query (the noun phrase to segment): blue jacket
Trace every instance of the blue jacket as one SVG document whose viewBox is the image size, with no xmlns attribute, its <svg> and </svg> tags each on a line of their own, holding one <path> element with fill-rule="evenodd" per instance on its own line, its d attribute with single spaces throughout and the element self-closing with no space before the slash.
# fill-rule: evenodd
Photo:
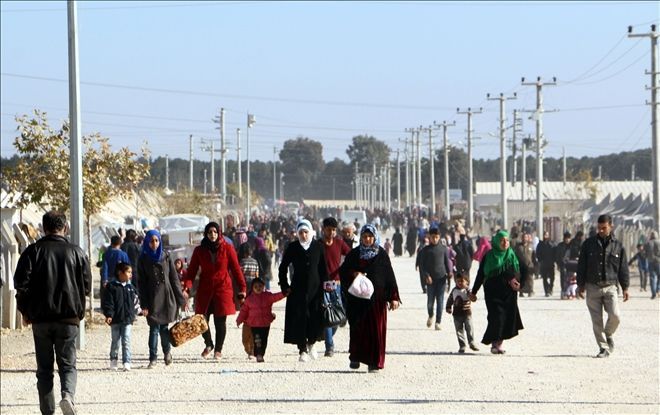
<svg viewBox="0 0 660 415">
<path fill-rule="evenodd" d="M 105 283 L 109 280 L 111 281 L 116 279 L 115 272 L 115 267 L 119 262 L 131 264 L 130 260 L 128 256 L 125 252 L 120 249 L 111 247 L 105 252 L 102 266 L 101 273 L 102 282 Z"/>
</svg>

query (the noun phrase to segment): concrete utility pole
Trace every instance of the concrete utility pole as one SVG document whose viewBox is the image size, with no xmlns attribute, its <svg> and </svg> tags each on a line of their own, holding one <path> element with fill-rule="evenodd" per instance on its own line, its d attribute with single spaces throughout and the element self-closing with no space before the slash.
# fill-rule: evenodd
<svg viewBox="0 0 660 415">
<path fill-rule="evenodd" d="M 220 120 L 219 118 L 220 126 L 220 132 L 221 146 L 220 150 L 221 154 L 221 174 L 222 178 L 221 187 L 221 197 L 223 201 L 226 200 L 226 193 L 227 195 L 226 186 L 227 182 L 226 177 L 226 152 L 228 151 L 225 142 L 225 123 L 224 119 L 225 109 L 221 107 L 220 112 Z"/>
<path fill-rule="evenodd" d="M 247 175 L 246 179 L 247 185 L 246 212 L 246 216 L 247 220 L 246 224 L 249 228 L 249 222 L 251 215 L 251 195 L 250 172 L 250 149 L 249 134 L 251 127 L 255 124 L 256 120 L 253 114 L 248 113 L 247 116 L 246 144 L 247 149 L 246 152 L 247 164 L 246 169 Z"/>
<path fill-rule="evenodd" d="M 239 199 L 242 199 L 242 183 L 241 160 L 240 149 L 241 151 L 240 142 L 240 128 L 236 128 L 237 138 L 237 149 L 236 147 L 237 155 L 237 159 L 238 181 L 238 195 Z"/>
<path fill-rule="evenodd" d="M 400 161 L 400 152 L 401 151 L 397 150 L 397 211 L 401 211 L 401 180 Z"/>
<path fill-rule="evenodd" d="M 495 100 L 499 101 L 500 116 L 499 125 L 500 147 L 500 169 L 501 199 L 502 221 L 502 229 L 508 229 L 508 208 L 507 204 L 506 171 L 506 133 L 505 104 L 506 100 L 513 100 L 517 98 L 515 92 L 512 97 L 505 97 L 503 93 L 500 93 L 499 97 L 490 98 L 490 94 L 487 94 L 487 100 Z"/>
<path fill-rule="evenodd" d="M 434 161 L 435 157 L 433 147 L 433 139 L 432 134 L 434 125 L 431 125 L 427 128 L 422 128 L 420 125 L 420 131 L 428 131 L 429 137 L 428 136 L 429 152 L 429 158 L 430 192 L 430 198 L 429 219 L 431 219 L 436 212 L 435 205 L 435 182 L 434 165 Z"/>
<path fill-rule="evenodd" d="M 512 143 L 512 160 L 511 167 L 512 165 L 511 174 L 511 186 L 514 186 L 516 181 L 517 175 L 517 162 L 516 158 L 517 150 L 517 133 L 522 132 L 522 119 L 518 115 L 519 111 L 514 109 L 513 113 L 514 123 L 513 122 Z"/>
<path fill-rule="evenodd" d="M 416 148 L 417 154 L 416 152 L 417 162 L 417 205 L 421 207 L 422 201 L 423 203 L 422 188 L 421 163 L 421 143 L 420 134 L 422 130 L 422 126 L 418 126 L 420 127 L 416 131 Z"/>
<path fill-rule="evenodd" d="M 77 2 L 73 0 L 68 0 L 67 5 L 68 43 L 68 69 L 70 136 L 70 208 L 71 212 L 70 223 L 70 232 L 71 242 L 77 245 L 87 252 L 87 245 L 84 240 L 84 226 L 82 160 L 82 150 L 80 106 L 78 43 L 77 28 Z M 79 334 L 76 340 L 76 347 L 80 350 L 85 350 L 85 319 L 79 322 Z M 90 310 L 93 310 L 93 288 L 90 297 Z"/>
<path fill-rule="evenodd" d="M 457 108 L 457 114 L 467 114 L 467 138 L 468 172 L 468 216 L 466 219 L 466 224 L 469 229 L 471 229 L 473 225 L 473 211 L 474 213 L 473 196 L 474 192 L 473 173 L 472 146 L 472 116 L 475 114 L 481 114 L 483 109 L 479 107 L 479 111 L 474 111 L 468 107 L 467 111 L 460 111 L 460 108 Z"/>
<path fill-rule="evenodd" d="M 451 218 L 450 202 L 449 187 L 449 159 L 448 138 L 447 131 L 448 127 L 454 126 L 456 125 L 455 121 L 450 124 L 443 120 L 442 124 L 436 124 L 443 128 L 443 142 L 444 164 L 444 184 L 445 202 L 444 200 L 445 208 L 445 218 L 448 222 Z"/>
<path fill-rule="evenodd" d="M 411 175 L 411 187 L 412 191 L 411 196 L 411 202 L 414 206 L 417 200 L 417 180 L 416 167 L 417 167 L 415 147 L 415 132 L 416 132 L 415 128 L 406 128 L 405 131 L 411 133 L 411 168 L 412 166 Z"/>
<path fill-rule="evenodd" d="M 562 171 L 563 185 L 565 189 L 566 183 L 566 176 L 567 172 L 566 163 L 566 155 L 565 148 L 566 147 L 562 146 Z"/>
<path fill-rule="evenodd" d="M 193 189 L 193 138 L 192 133 L 189 137 L 189 188 L 191 192 Z"/>
<path fill-rule="evenodd" d="M 526 195 L 525 188 L 527 183 L 526 174 L 527 169 L 526 164 L 526 149 L 530 147 L 532 142 L 531 136 L 527 136 L 529 137 L 522 139 L 522 162 L 521 169 L 522 167 L 521 176 L 521 199 L 524 204 L 526 199 Z"/>
<path fill-rule="evenodd" d="M 203 190 L 203 194 L 207 195 L 207 185 L 208 181 L 207 176 L 207 169 L 203 169 L 204 177 Z"/>
<path fill-rule="evenodd" d="M 408 207 L 410 206 L 410 195 L 411 197 L 410 190 L 410 165 L 408 147 L 408 137 L 404 140 L 399 139 L 400 143 L 402 141 L 404 142 L 404 146 L 405 180 L 405 206 Z"/>
<path fill-rule="evenodd" d="M 658 90 L 660 87 L 658 79 L 658 34 L 655 24 L 652 24 L 650 32 L 641 34 L 632 34 L 632 26 L 628 26 L 628 37 L 649 37 L 651 40 L 651 70 L 644 73 L 651 76 L 651 86 L 646 89 L 651 91 L 651 103 L 647 102 L 651 107 L 652 150 L 652 176 L 653 198 L 653 208 L 654 226 L 656 231 L 660 229 L 660 160 L 658 136 L 659 135 L 658 122 Z"/>
<path fill-rule="evenodd" d="M 276 198 L 276 160 L 277 150 L 275 146 L 273 148 L 274 153 L 273 162 L 273 206 L 274 208 L 277 199 Z"/>
<path fill-rule="evenodd" d="M 166 190 L 169 190 L 169 157 L 166 153 L 165 160 L 166 179 Z"/>
<path fill-rule="evenodd" d="M 215 179 L 214 181 L 215 175 L 215 154 L 214 141 L 211 137 L 210 142 L 210 152 L 211 156 L 210 160 L 211 178 L 210 182 L 211 186 L 210 185 L 211 194 L 215 194 Z"/>
<path fill-rule="evenodd" d="M 556 85 L 556 78 L 553 76 L 553 82 L 542 83 L 539 76 L 536 82 L 525 82 L 524 76 L 521 80 L 521 85 L 531 86 L 535 86 L 537 94 L 536 109 L 533 113 L 536 123 L 536 129 L 537 177 L 537 198 L 536 213 L 537 227 L 536 232 L 538 237 L 541 238 L 543 234 L 543 161 L 543 155 L 542 150 L 544 146 L 544 140 L 542 126 L 542 117 L 544 112 L 543 105 L 543 99 L 542 90 L 543 86 L 551 86 Z"/>
</svg>

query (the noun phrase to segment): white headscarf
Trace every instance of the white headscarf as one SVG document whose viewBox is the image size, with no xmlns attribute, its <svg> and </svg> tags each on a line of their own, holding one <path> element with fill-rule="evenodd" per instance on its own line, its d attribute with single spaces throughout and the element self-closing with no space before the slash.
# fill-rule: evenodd
<svg viewBox="0 0 660 415">
<path fill-rule="evenodd" d="M 307 219 L 301 218 L 298 222 L 296 228 L 298 235 L 299 241 L 304 250 L 307 250 L 310 246 L 313 239 L 314 235 L 312 231 L 312 225 Z M 307 241 L 303 241 L 300 237 L 299 231 L 306 230 L 308 237 Z"/>
</svg>

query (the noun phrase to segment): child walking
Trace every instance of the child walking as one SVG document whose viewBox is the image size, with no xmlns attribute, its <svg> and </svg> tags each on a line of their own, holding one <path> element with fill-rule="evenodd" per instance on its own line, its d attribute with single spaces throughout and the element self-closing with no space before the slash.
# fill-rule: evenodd
<svg viewBox="0 0 660 415">
<path fill-rule="evenodd" d="M 135 287 L 129 283 L 132 277 L 132 269 L 130 264 L 124 263 L 118 263 L 115 268 L 116 279 L 109 282 L 104 291 L 102 301 L 102 307 L 106 322 L 111 328 L 110 367 L 113 371 L 118 369 L 118 354 L 119 342 L 121 339 L 123 367 L 125 371 L 130 371 L 131 367 L 131 337 L 132 325 L 138 312 L 139 304 L 137 293 Z"/>
<path fill-rule="evenodd" d="M 255 278 L 252 283 L 252 289 L 241 308 L 240 312 L 237 318 L 237 326 L 239 326 L 244 322 L 250 326 L 253 338 L 253 349 L 257 362 L 264 362 L 264 357 L 267 345 L 270 325 L 276 316 L 272 313 L 272 304 L 280 300 L 285 296 L 282 292 L 274 293 L 265 290 L 265 282 L 260 278 Z"/>
<path fill-rule="evenodd" d="M 465 333 L 467 333 L 467 338 L 470 349 L 474 351 L 479 350 L 474 341 L 471 314 L 471 303 L 469 297 L 469 277 L 464 273 L 459 273 L 455 279 L 456 286 L 450 292 L 446 305 L 446 313 L 452 313 L 459 346 L 458 353 L 465 353 L 466 342 L 465 341 Z"/>
</svg>

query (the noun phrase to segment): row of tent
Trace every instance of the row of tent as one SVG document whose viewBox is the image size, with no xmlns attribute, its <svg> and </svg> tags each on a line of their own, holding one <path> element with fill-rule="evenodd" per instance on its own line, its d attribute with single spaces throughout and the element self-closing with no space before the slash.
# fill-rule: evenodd
<svg viewBox="0 0 660 415">
<path fill-rule="evenodd" d="M 604 214 L 608 214 L 613 217 L 613 222 L 617 225 L 633 226 L 638 227 L 652 227 L 654 219 L 653 216 L 653 206 L 650 195 L 645 196 L 629 194 L 626 198 L 620 195 L 612 199 L 610 194 L 609 194 L 598 203 L 591 200 L 585 202 L 582 207 L 584 212 L 583 217 L 583 221 L 588 222 L 595 223 L 599 215 Z"/>
</svg>

